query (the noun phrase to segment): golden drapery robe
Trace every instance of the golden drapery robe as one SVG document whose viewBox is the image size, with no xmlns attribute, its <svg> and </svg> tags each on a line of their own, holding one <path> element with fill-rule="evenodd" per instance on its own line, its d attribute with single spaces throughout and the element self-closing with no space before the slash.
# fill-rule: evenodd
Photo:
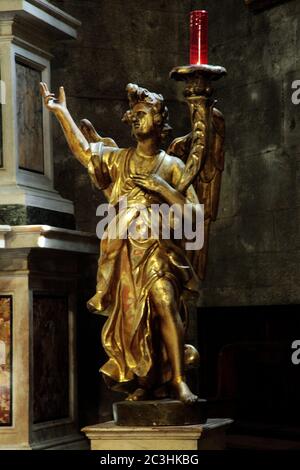
<svg viewBox="0 0 300 470">
<path fill-rule="evenodd" d="M 165 202 L 156 195 L 148 193 L 139 187 L 132 181 L 129 163 L 135 149 L 124 149 L 104 147 L 102 141 L 91 145 L 92 155 L 88 168 L 91 179 L 98 188 L 106 191 L 110 204 L 117 208 L 122 198 L 126 198 L 126 206 L 118 209 L 113 222 L 122 234 L 128 234 L 123 238 L 110 237 L 108 226 L 101 241 L 96 294 L 88 303 L 88 309 L 108 317 L 102 331 L 102 343 L 109 360 L 99 369 L 103 374 L 118 383 L 131 381 L 137 377 L 146 377 L 152 373 L 154 361 L 156 370 L 159 364 L 160 384 L 171 379 L 170 370 L 164 346 L 160 343 L 156 349 L 158 332 L 153 323 L 153 308 L 149 293 L 154 282 L 161 277 L 169 279 L 173 286 L 176 294 L 176 304 L 183 314 L 187 315 L 187 300 L 196 303 L 199 295 L 199 281 L 181 246 L 182 241 L 166 240 L 159 237 L 130 235 L 127 229 L 135 223 L 135 235 L 150 227 L 151 205 Z M 161 174 L 165 159 L 165 152 L 161 151 L 158 161 L 149 169 L 149 173 Z M 146 210 L 141 210 L 141 203 Z"/>
</svg>

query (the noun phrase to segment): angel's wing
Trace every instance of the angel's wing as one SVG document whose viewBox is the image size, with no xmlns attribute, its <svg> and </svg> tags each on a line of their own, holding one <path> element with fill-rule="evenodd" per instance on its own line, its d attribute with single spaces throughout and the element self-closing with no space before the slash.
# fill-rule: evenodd
<svg viewBox="0 0 300 470">
<path fill-rule="evenodd" d="M 118 146 L 114 140 L 110 138 L 106 138 L 102 137 L 99 135 L 90 121 L 86 119 L 84 119 L 80 121 L 80 129 L 84 136 L 87 140 L 90 143 L 103 142 L 104 145 L 108 147 L 114 147 L 118 148 Z M 102 191 L 108 200 L 111 194 L 111 184 L 109 187 Z"/>
<path fill-rule="evenodd" d="M 224 150 L 225 128 L 225 122 L 222 113 L 213 107 L 210 122 L 210 128 L 208 144 L 204 152 L 204 157 L 201 163 L 198 173 L 193 181 L 193 185 L 197 194 L 200 203 L 204 204 L 205 221 L 204 232 L 204 244 L 202 249 L 198 251 L 190 251 L 188 254 L 194 268 L 200 279 L 204 279 L 208 248 L 210 222 L 215 220 L 217 216 L 221 181 L 221 175 L 224 168 Z M 190 133 L 183 137 L 178 138 L 173 141 L 168 149 L 168 153 L 181 158 L 185 164 L 189 157 L 194 134 Z"/>
<path fill-rule="evenodd" d="M 112 147 L 118 147 L 118 146 L 114 140 L 110 138 L 104 138 L 99 135 L 90 121 L 86 119 L 82 119 L 80 122 L 80 129 L 83 134 L 89 143 L 99 142 L 103 142 L 105 146 Z"/>
</svg>

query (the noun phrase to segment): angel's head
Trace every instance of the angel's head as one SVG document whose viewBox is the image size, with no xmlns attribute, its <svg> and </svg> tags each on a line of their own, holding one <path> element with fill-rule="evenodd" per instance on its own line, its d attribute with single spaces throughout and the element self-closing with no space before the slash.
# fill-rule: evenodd
<svg viewBox="0 0 300 470">
<path fill-rule="evenodd" d="M 137 140 L 142 140 L 151 137 L 155 137 L 160 140 L 162 140 L 167 137 L 171 130 L 171 128 L 168 123 L 168 110 L 166 106 L 162 95 L 150 92 L 146 89 L 134 84 L 129 83 L 126 88 L 128 95 L 130 109 L 125 113 L 122 120 L 132 126 L 132 133 Z"/>
</svg>

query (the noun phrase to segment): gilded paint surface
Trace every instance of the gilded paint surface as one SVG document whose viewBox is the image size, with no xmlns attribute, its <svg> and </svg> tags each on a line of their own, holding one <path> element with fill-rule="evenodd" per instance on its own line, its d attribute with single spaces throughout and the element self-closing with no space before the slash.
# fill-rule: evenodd
<svg viewBox="0 0 300 470">
<path fill-rule="evenodd" d="M 113 220 L 99 236 L 101 244 L 96 292 L 87 304 L 91 312 L 108 316 L 102 331 L 102 344 L 109 359 L 100 369 L 108 386 L 128 394 L 127 399 L 132 401 L 173 396 L 185 403 L 197 402 L 197 396 L 192 393 L 186 382 L 185 371 L 191 366 L 196 367 L 199 361 L 199 355 L 196 349 L 184 343 L 189 313 L 189 304 L 197 306 L 200 299 L 200 281 L 203 277 L 208 243 L 199 246 L 196 253 L 187 252 L 183 237 L 163 237 L 160 222 L 155 235 L 151 233 L 154 205 L 180 208 L 184 224 L 197 225 L 196 220 L 200 213 L 200 201 L 205 207 L 206 239 L 210 220 L 215 220 L 218 202 L 221 176 L 223 168 L 224 117 L 214 106 L 214 102 L 211 98 L 211 77 L 218 78 L 226 73 L 224 68 L 205 65 L 176 68 L 171 72 L 187 82 L 185 93 L 187 97 L 192 119 L 192 133 L 174 140 L 167 152 L 161 150 L 161 143 L 170 131 L 167 108 L 162 95 L 154 93 L 135 84 L 129 83 L 126 88 L 130 107 L 121 119 L 130 125 L 132 134 L 136 141 L 136 147 L 120 148 L 112 139 L 100 136 L 89 121 L 83 120 L 79 129 L 68 110 L 64 87 L 60 88 L 58 97 L 49 91 L 47 84 L 41 83 L 41 91 L 46 106 L 59 120 L 72 153 L 88 171 L 94 185 L 103 191 L 115 213 Z M 175 221 L 171 217 L 168 229 L 175 230 Z M 109 229 L 113 225 L 117 227 L 117 236 Z M 190 207 L 190 215 L 186 215 L 185 207 Z M 196 232 L 201 231 L 198 224 Z"/>
</svg>

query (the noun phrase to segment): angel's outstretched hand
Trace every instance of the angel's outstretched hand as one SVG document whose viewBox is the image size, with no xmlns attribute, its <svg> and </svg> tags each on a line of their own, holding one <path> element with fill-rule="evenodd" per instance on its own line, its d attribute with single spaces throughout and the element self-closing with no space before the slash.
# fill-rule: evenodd
<svg viewBox="0 0 300 470">
<path fill-rule="evenodd" d="M 40 90 L 42 97 L 43 95 L 45 105 L 49 110 L 55 113 L 56 113 L 67 108 L 66 103 L 66 98 L 64 90 L 64 88 L 60 86 L 58 98 L 55 97 L 55 94 L 51 93 L 50 92 L 46 83 L 42 82 L 40 84 Z"/>
</svg>

